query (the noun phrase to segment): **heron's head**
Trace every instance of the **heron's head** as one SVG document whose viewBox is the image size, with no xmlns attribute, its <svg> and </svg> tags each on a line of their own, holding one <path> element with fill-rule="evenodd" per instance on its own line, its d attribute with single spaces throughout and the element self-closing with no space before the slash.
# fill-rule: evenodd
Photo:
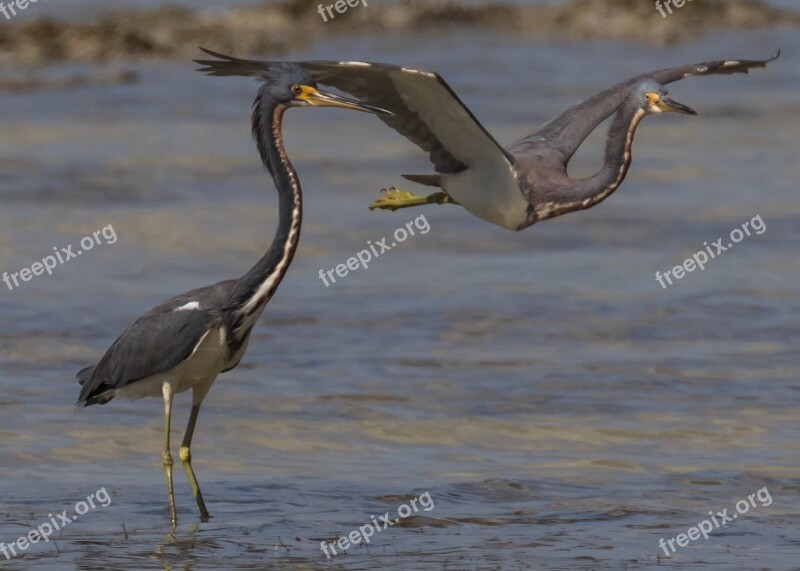
<svg viewBox="0 0 800 571">
<path fill-rule="evenodd" d="M 272 65 L 262 78 L 265 84 L 261 91 L 262 95 L 270 97 L 273 101 L 286 107 L 321 106 L 336 107 L 353 110 L 386 115 L 393 115 L 389 111 L 318 89 L 316 83 L 310 74 L 301 66 L 294 63 L 282 62 Z"/>
<path fill-rule="evenodd" d="M 664 86 L 654 80 L 648 79 L 636 85 L 635 94 L 643 109 L 647 114 L 670 112 L 675 112 L 687 114 L 696 115 L 696 111 L 685 105 L 677 102 L 670 98 Z"/>
</svg>

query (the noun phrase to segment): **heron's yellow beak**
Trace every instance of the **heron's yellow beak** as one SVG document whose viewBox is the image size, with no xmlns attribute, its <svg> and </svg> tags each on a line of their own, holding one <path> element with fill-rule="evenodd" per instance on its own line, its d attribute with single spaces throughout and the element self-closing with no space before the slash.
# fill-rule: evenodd
<svg viewBox="0 0 800 571">
<path fill-rule="evenodd" d="M 677 102 L 666 96 L 661 96 L 655 104 L 664 112 L 675 112 L 693 115 L 697 115 L 697 112 L 691 108 L 683 104 Z"/>
<path fill-rule="evenodd" d="M 384 115 L 393 115 L 393 113 L 378 107 L 372 106 L 353 99 L 346 98 L 335 94 L 319 90 L 313 86 L 300 85 L 301 92 L 294 97 L 298 100 L 305 102 L 313 106 L 322 106 L 335 107 L 377 114 Z"/>
</svg>

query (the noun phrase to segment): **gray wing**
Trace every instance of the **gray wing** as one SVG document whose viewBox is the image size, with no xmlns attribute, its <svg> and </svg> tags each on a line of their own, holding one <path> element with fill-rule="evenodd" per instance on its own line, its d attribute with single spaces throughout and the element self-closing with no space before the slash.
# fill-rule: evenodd
<svg viewBox="0 0 800 571">
<path fill-rule="evenodd" d="M 742 73 L 747 74 L 751 68 L 764 67 L 770 62 L 775 60 L 781 55 L 778 49 L 773 57 L 763 60 L 718 60 L 670 68 L 652 72 L 645 75 L 653 78 L 661 84 L 666 84 L 695 75 L 702 76 L 720 74 L 729 74 Z"/>
<path fill-rule="evenodd" d="M 76 376 L 82 386 L 77 404 L 86 406 L 98 403 L 102 404 L 110 399 L 101 397 L 106 391 L 118 388 L 148 377 L 171 370 L 191 355 L 206 333 L 220 317 L 218 310 L 202 308 L 215 304 L 206 304 L 210 288 L 201 288 L 173 298 L 142 316 L 127 328 L 111 346 L 99 362 L 80 371 Z M 193 301 L 199 301 L 201 309 L 175 311 L 175 309 Z"/>
<path fill-rule="evenodd" d="M 332 86 L 366 103 L 391 111 L 393 116 L 377 115 L 382 121 L 428 153 L 437 173 L 453 173 L 462 171 L 472 164 L 492 158 L 513 164 L 513 159 L 484 128 L 443 79 L 436 73 L 376 63 L 308 61 L 297 63 L 305 69 L 317 83 Z M 275 62 L 238 59 L 201 48 L 205 52 L 219 60 L 195 60 L 204 67 L 199 70 L 215 76 L 261 76 Z"/>
<path fill-rule="evenodd" d="M 562 154 L 564 162 L 568 161 L 582 143 L 595 128 L 618 109 L 628 96 L 632 87 L 643 78 L 651 78 L 662 84 L 666 84 L 695 75 L 699 76 L 723 74 L 748 73 L 749 68 L 764 67 L 780 55 L 779 49 L 773 57 L 763 60 L 718 60 L 664 69 L 637 76 L 599 93 L 570 108 L 555 118 L 541 126 L 538 130 L 514 143 L 508 148 L 511 153 L 524 153 L 527 148 L 544 146 Z"/>
</svg>

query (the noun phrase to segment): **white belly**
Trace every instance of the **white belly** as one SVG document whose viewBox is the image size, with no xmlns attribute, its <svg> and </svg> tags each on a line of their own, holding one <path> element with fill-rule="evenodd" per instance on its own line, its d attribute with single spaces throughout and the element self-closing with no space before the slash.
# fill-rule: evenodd
<svg viewBox="0 0 800 571">
<path fill-rule="evenodd" d="M 459 173 L 442 175 L 442 189 L 472 214 L 509 230 L 520 230 L 528 225 L 528 213 L 529 203 L 523 195 L 514 172 L 509 165 L 499 163 L 492 168 L 472 167 Z"/>
</svg>

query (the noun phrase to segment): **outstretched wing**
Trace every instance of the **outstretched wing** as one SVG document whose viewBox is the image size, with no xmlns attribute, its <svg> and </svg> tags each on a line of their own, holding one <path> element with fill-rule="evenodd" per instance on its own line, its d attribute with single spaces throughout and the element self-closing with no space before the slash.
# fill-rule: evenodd
<svg viewBox="0 0 800 571">
<path fill-rule="evenodd" d="M 97 364 L 81 370 L 76 376 L 82 386 L 77 404 L 86 406 L 107 401 L 111 397 L 103 396 L 106 392 L 172 369 L 189 357 L 219 317 L 218 311 L 203 309 L 202 301 L 197 302 L 199 289 L 172 299 L 142 316 L 129 326 L 112 345 Z"/>
<path fill-rule="evenodd" d="M 308 61 L 299 63 L 318 83 L 332 86 L 366 103 L 391 111 L 393 116 L 377 115 L 382 121 L 428 153 L 437 173 L 457 173 L 476 163 L 492 159 L 511 164 L 513 160 L 484 128 L 443 79 L 437 73 L 375 63 Z M 215 76 L 261 76 L 275 62 L 238 59 L 201 48 L 218 60 L 195 60 L 204 67 L 199 70 Z"/>
<path fill-rule="evenodd" d="M 721 74 L 731 74 L 742 73 L 747 74 L 751 68 L 764 67 L 770 62 L 775 60 L 781 55 L 778 49 L 773 57 L 763 60 L 718 60 L 664 69 L 646 74 L 645 75 L 653 78 L 660 83 L 666 84 L 695 75 L 699 76 Z"/>
<path fill-rule="evenodd" d="M 748 73 L 749 68 L 764 67 L 780 55 L 779 49 L 773 57 L 763 60 L 718 60 L 664 69 L 637 76 L 599 93 L 568 109 L 555 118 L 541 126 L 538 130 L 511 145 L 509 149 L 513 152 L 524 152 L 527 145 L 539 145 L 556 150 L 563 155 L 564 162 L 568 161 L 582 143 L 595 128 L 618 109 L 628 96 L 632 87 L 643 78 L 651 78 L 662 84 L 666 84 L 695 75 L 699 76 L 721 74 Z"/>
</svg>

